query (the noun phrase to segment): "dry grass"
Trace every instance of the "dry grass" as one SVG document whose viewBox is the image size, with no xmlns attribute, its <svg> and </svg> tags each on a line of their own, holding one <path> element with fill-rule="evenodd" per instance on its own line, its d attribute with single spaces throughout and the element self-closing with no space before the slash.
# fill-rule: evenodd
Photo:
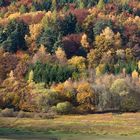
<svg viewBox="0 0 140 140">
<path fill-rule="evenodd" d="M 56 118 L 52 120 L 40 119 L 28 119 L 30 118 L 25 119 L 19 118 L 21 119 L 13 118 L 0 118 L 0 127 L 14 128 L 19 129 L 24 129 L 29 130 L 49 132 L 50 131 L 60 131 L 78 133 L 82 133 L 103 134 L 108 134 L 115 135 L 113 134 L 126 135 L 140 135 L 140 113 L 134 113 L 118 114 L 114 114 L 108 113 L 110 114 L 103 114 L 83 115 L 79 115 L 73 116 L 75 115 L 65 116 L 59 116 Z"/>
</svg>

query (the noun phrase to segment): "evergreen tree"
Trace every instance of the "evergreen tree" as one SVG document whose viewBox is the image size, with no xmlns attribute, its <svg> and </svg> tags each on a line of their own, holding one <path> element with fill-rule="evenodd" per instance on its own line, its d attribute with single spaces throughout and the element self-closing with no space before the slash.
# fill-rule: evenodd
<svg viewBox="0 0 140 140">
<path fill-rule="evenodd" d="M 29 29 L 27 25 L 22 21 L 13 20 L 11 21 L 10 21 L 8 25 L 3 29 L 3 34 L 0 30 L 1 38 L 0 36 L 0 41 L 1 45 L 0 45 L 5 51 L 12 52 L 16 52 L 18 50 L 25 50 L 27 49 L 25 41 L 25 35 L 29 33 Z"/>
<path fill-rule="evenodd" d="M 54 30 L 50 28 L 48 28 L 44 30 L 39 36 L 36 42 L 39 47 L 41 44 L 45 46 L 46 47 L 48 52 L 52 54 L 53 53 L 55 52 L 54 46 L 55 47 L 54 45 L 57 40 L 58 33 Z"/>
<path fill-rule="evenodd" d="M 57 0 L 52 0 L 52 9 L 53 11 L 57 11 Z"/>
<path fill-rule="evenodd" d="M 59 32 L 64 36 L 68 35 L 69 34 L 75 33 L 76 31 L 77 21 L 76 16 L 70 13 L 70 14 L 63 19 L 58 19 L 56 23 L 57 23 L 58 32 Z"/>
<path fill-rule="evenodd" d="M 29 83 L 33 82 L 34 77 L 34 73 L 32 69 L 29 74 L 28 80 L 28 84 Z"/>
<path fill-rule="evenodd" d="M 32 5 L 30 10 L 31 12 L 35 12 L 36 10 L 35 6 Z"/>
<path fill-rule="evenodd" d="M 48 84 L 50 84 L 54 82 L 56 82 L 57 83 L 66 81 L 68 78 L 72 77 L 73 73 L 77 71 L 73 68 L 69 67 L 65 65 L 66 66 L 62 66 L 58 64 L 51 64 L 49 63 L 43 64 L 39 62 L 37 62 L 33 67 L 33 73 L 34 81 L 38 83 L 39 82 L 44 82 Z M 32 73 L 31 74 L 32 76 Z"/>
<path fill-rule="evenodd" d="M 79 3 L 79 8 L 82 9 L 85 7 L 83 0 L 80 0 Z"/>
<path fill-rule="evenodd" d="M 64 48 L 62 40 L 62 35 L 60 33 L 59 35 L 56 42 L 55 43 L 53 49 L 54 47 L 54 51 L 56 51 L 58 47 L 59 48 Z"/>
<path fill-rule="evenodd" d="M 22 14 L 27 12 L 27 10 L 25 6 L 23 5 L 22 4 L 19 10 L 20 14 L 21 12 Z"/>
<path fill-rule="evenodd" d="M 113 29 L 113 24 L 111 20 L 100 20 L 96 22 L 94 26 L 93 31 L 95 36 L 99 35 L 106 27 L 110 27 L 108 28 Z"/>
<path fill-rule="evenodd" d="M 105 4 L 104 0 L 99 0 L 97 7 L 100 9 L 103 9 L 105 5 Z"/>
<path fill-rule="evenodd" d="M 0 0 L 0 6 L 3 6 L 4 4 L 4 0 Z"/>
</svg>

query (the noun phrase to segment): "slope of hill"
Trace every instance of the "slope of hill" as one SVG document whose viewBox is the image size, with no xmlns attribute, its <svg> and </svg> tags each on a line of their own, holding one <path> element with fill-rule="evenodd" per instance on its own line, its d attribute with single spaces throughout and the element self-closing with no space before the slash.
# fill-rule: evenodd
<svg viewBox="0 0 140 140">
<path fill-rule="evenodd" d="M 0 0 L 0 109 L 11 108 L 15 111 L 39 112 L 64 114 L 75 113 L 86 113 L 116 111 L 128 112 L 131 111 L 140 111 L 140 80 L 139 76 L 140 72 L 140 0 Z M 11 110 L 6 109 L 1 114 L 9 113 Z"/>
</svg>

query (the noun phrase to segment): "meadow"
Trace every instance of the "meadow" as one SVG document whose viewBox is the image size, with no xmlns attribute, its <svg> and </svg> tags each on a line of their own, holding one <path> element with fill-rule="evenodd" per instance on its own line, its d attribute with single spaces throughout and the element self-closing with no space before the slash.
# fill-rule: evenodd
<svg viewBox="0 0 140 140">
<path fill-rule="evenodd" d="M 56 118 L 52 119 L 40 119 L 20 118 L 7 118 L 1 117 L 0 120 L 0 136 L 5 136 L 18 133 L 21 134 L 29 134 L 36 133 L 41 135 L 55 133 L 60 133 L 60 132 L 65 134 L 69 133 L 78 134 L 84 134 L 105 135 L 119 135 L 123 136 L 140 135 L 140 113 L 135 113 L 115 114 L 109 113 L 107 114 L 101 114 L 81 115 L 67 115 L 57 116 Z"/>
</svg>

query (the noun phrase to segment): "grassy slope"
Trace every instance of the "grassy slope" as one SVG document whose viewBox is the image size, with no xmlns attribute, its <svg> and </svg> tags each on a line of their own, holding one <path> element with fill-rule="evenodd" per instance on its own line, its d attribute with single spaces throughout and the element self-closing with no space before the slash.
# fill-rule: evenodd
<svg viewBox="0 0 140 140">
<path fill-rule="evenodd" d="M 140 113 L 128 113 L 126 114 L 117 115 L 107 114 L 101 114 L 78 116 L 59 116 L 56 118 L 52 120 L 31 119 L 26 119 L 6 118 L 0 118 L 0 135 L 2 134 L 13 133 L 18 131 L 20 133 L 25 132 L 25 129 L 27 133 L 33 132 L 44 133 L 48 133 L 51 131 L 57 131 L 77 133 L 84 133 L 99 134 L 103 135 L 107 134 L 118 135 L 140 135 Z"/>
</svg>

